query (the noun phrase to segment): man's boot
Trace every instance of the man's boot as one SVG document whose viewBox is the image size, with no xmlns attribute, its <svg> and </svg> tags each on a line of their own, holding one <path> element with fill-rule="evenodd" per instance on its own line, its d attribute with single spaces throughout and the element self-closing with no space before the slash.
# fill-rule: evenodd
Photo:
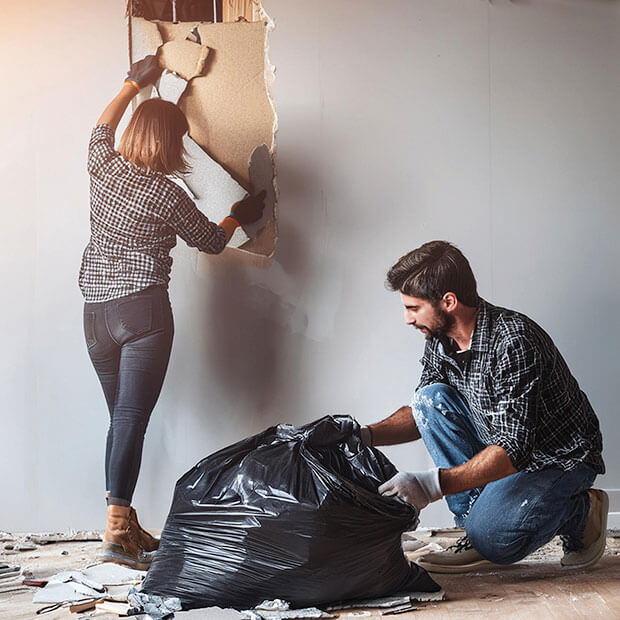
<svg viewBox="0 0 620 620">
<path fill-rule="evenodd" d="M 496 566 L 493 563 L 487 560 L 473 548 L 467 537 L 463 536 L 454 544 L 442 551 L 432 552 L 421 557 L 416 560 L 417 564 L 429 572 L 440 573 L 448 573 L 453 574 L 469 572 L 483 567 Z"/>
<path fill-rule="evenodd" d="M 130 521 L 130 508 L 111 504 L 107 509 L 107 518 L 106 527 L 100 552 L 97 557 L 104 562 L 111 562 L 128 566 L 138 570 L 149 570 L 153 554 L 148 553 L 140 548 L 136 532 Z"/>
<path fill-rule="evenodd" d="M 579 538 L 562 536 L 564 555 L 561 561 L 561 565 L 568 568 L 586 568 L 596 563 L 604 553 L 606 542 L 606 533 L 609 504 L 609 497 L 605 491 L 596 489 L 589 489 L 590 508 L 583 533 Z"/>
<path fill-rule="evenodd" d="M 147 531 L 142 528 L 138 521 L 136 512 L 134 508 L 130 506 L 130 513 L 129 517 L 132 528 L 137 534 L 138 544 L 143 550 L 149 552 L 156 551 L 159 547 L 159 539 L 155 538 Z"/>
</svg>

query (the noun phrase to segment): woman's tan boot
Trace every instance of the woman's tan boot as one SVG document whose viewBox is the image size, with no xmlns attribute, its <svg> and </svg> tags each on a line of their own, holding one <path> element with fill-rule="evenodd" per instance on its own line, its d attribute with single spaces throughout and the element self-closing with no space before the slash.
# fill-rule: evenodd
<svg viewBox="0 0 620 620">
<path fill-rule="evenodd" d="M 105 562 L 112 562 L 140 570 L 149 570 L 153 555 L 140 548 L 135 527 L 131 525 L 130 512 L 130 507 L 114 505 L 108 505 L 106 528 L 100 553 L 98 557 Z"/>
<path fill-rule="evenodd" d="M 156 551 L 159 547 L 159 539 L 155 538 L 147 531 L 142 528 L 138 521 L 136 512 L 134 508 L 130 506 L 130 523 L 134 532 L 136 532 L 139 546 L 145 551 L 149 552 Z"/>
</svg>

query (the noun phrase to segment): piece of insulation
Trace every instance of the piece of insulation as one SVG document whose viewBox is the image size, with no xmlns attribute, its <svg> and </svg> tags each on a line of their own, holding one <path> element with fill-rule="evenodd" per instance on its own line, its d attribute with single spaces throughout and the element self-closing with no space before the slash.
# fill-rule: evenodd
<svg viewBox="0 0 620 620">
<path fill-rule="evenodd" d="M 181 41 L 170 41 L 166 43 L 159 49 L 158 56 L 159 63 L 162 69 L 167 69 L 175 73 L 184 79 L 189 80 L 202 74 L 204 70 L 206 60 L 209 53 L 209 47 L 187 40 Z"/>
</svg>

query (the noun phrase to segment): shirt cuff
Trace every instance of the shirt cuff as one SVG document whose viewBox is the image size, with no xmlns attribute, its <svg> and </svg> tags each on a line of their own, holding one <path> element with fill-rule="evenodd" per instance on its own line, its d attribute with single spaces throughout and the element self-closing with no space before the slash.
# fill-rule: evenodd
<svg viewBox="0 0 620 620">
<path fill-rule="evenodd" d="M 493 439 L 493 443 L 504 449 L 508 455 L 514 467 L 519 471 L 523 471 L 530 465 L 531 459 L 531 447 L 527 446 L 518 445 L 514 438 L 502 437 Z"/>
</svg>

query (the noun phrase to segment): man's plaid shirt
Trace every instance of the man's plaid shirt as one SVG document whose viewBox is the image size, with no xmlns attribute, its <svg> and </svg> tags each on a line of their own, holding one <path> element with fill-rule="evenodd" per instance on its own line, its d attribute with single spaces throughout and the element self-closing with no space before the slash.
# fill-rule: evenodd
<svg viewBox="0 0 620 620">
<path fill-rule="evenodd" d="M 114 132 L 108 124 L 100 124 L 93 129 L 89 145 L 88 170 L 90 177 L 90 215 L 91 237 L 83 255 L 79 278 L 79 286 L 87 302 L 103 302 L 137 292 L 153 285 L 167 285 L 172 262 L 169 252 L 176 244 L 177 234 L 189 245 L 207 253 L 220 253 L 226 245 L 226 231 L 202 214 L 184 190 L 160 172 L 143 170 L 132 165 L 114 150 Z"/>
<path fill-rule="evenodd" d="M 447 339 L 433 338 L 427 342 L 422 362 L 423 370 L 418 388 L 435 383 L 444 383 L 456 388 L 468 403 L 478 435 L 484 444 L 500 446 L 505 449 L 516 469 L 522 471 L 535 471 L 550 467 L 570 470 L 582 463 L 590 466 L 598 473 L 604 473 L 601 437 L 598 420 L 590 404 L 549 335 L 532 320 L 520 313 L 494 306 L 481 299 L 468 357 L 462 367 L 444 349 L 449 346 Z"/>
</svg>

